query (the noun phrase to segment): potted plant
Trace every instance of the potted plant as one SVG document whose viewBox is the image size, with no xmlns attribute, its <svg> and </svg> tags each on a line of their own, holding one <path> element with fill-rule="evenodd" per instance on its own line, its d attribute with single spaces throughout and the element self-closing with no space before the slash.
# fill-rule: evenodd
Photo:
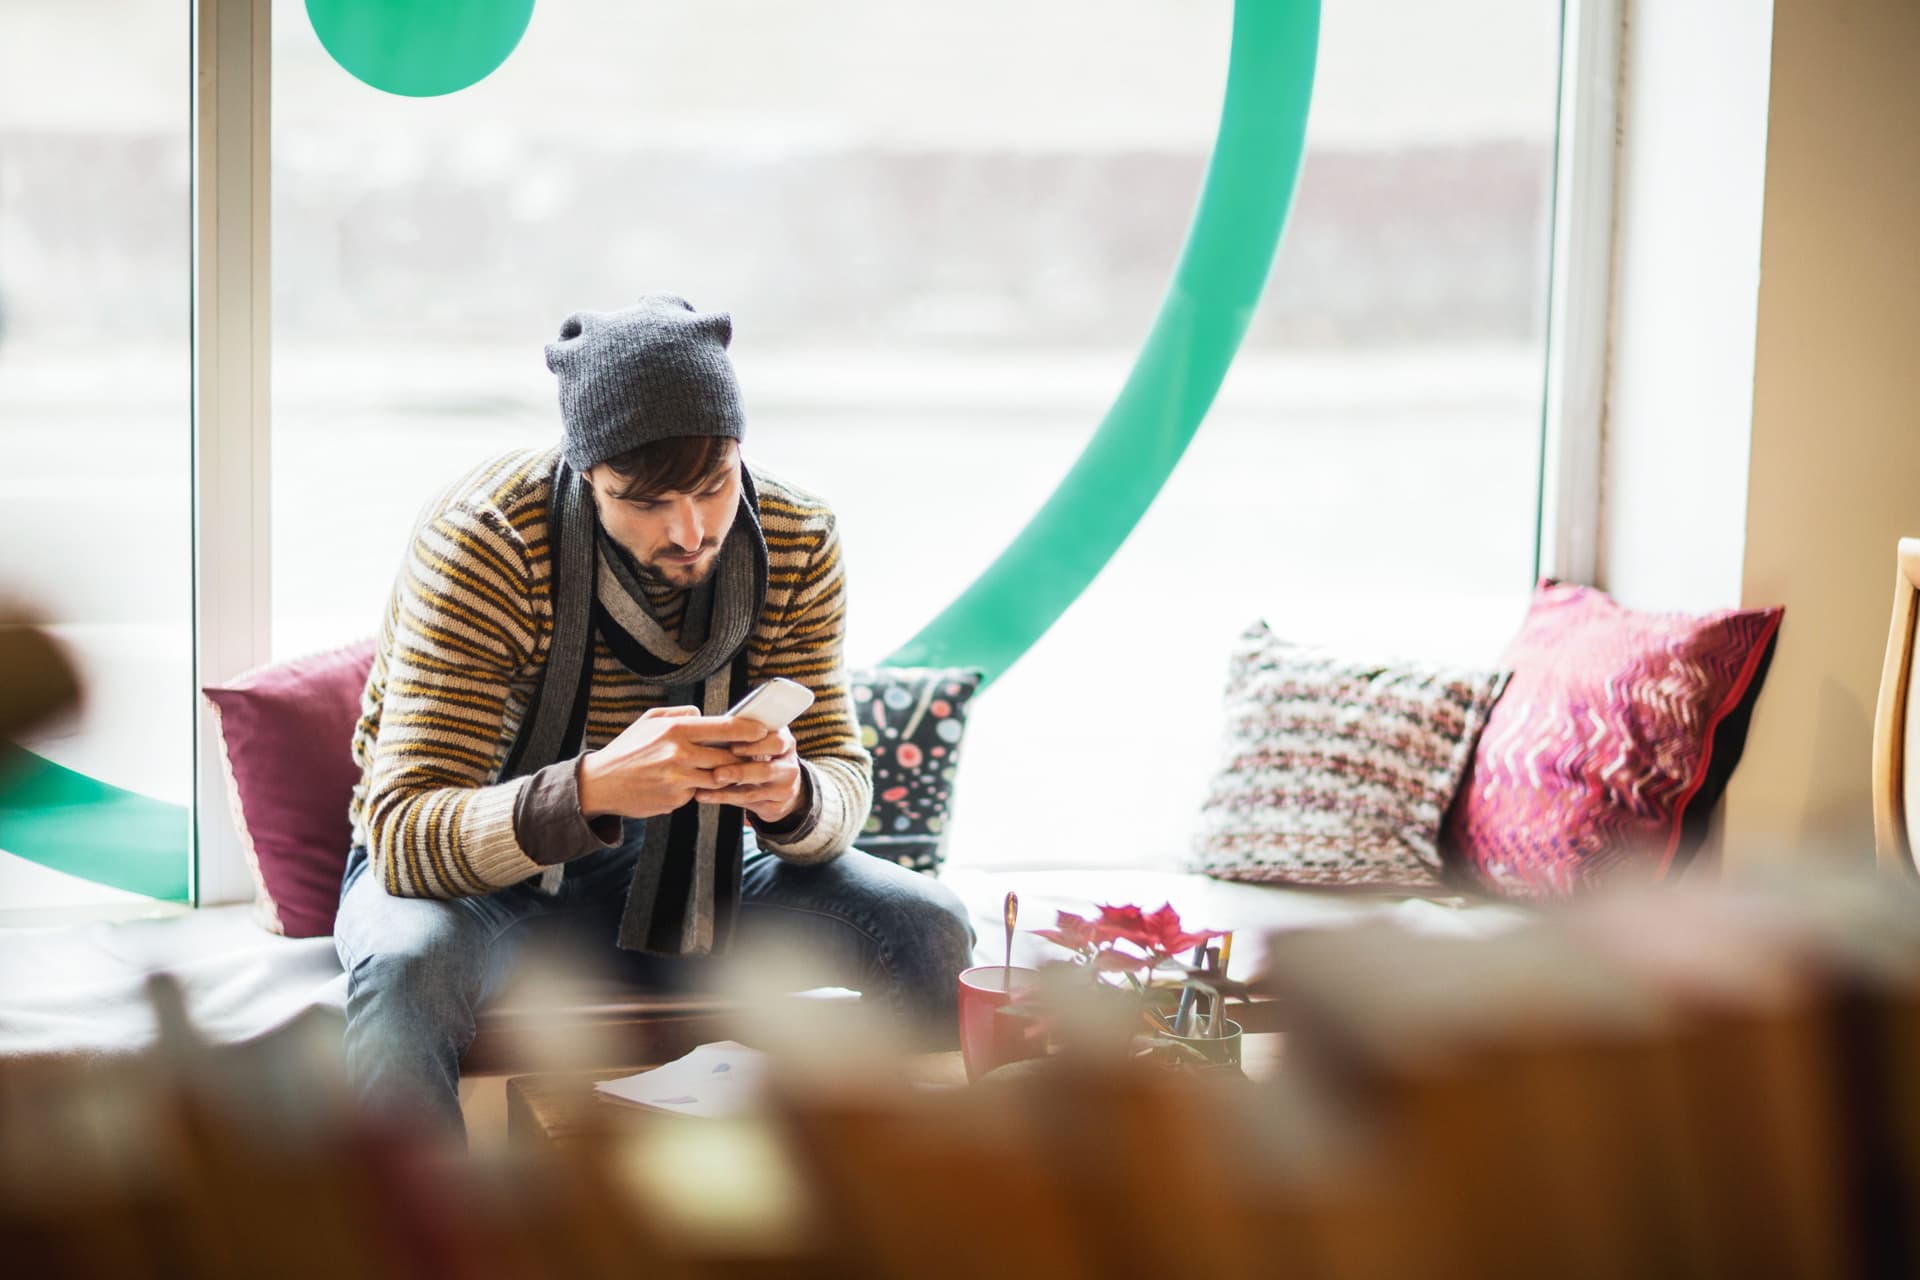
<svg viewBox="0 0 1920 1280">
<path fill-rule="evenodd" d="M 1210 980 L 1224 973 L 1224 962 L 1210 974 L 1199 960 L 1208 943 L 1231 936 L 1221 929 L 1187 929 L 1170 903 L 1150 913 L 1135 905 L 1101 906 L 1094 917 L 1059 911 L 1053 928 L 1033 931 L 1071 954 L 1069 962 L 1046 967 L 1033 999 L 1024 1002 L 1062 1042 L 1088 1044 L 1171 1066 L 1239 1066 L 1239 1028 L 1221 1016 L 1221 994 Z"/>
</svg>

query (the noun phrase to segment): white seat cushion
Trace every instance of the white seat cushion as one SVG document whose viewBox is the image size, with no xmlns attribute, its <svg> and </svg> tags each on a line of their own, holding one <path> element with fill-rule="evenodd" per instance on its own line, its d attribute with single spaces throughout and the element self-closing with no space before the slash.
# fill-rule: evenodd
<svg viewBox="0 0 1920 1280">
<path fill-rule="evenodd" d="M 1088 915 L 1097 904 L 1136 905 L 1148 911 L 1170 902 L 1189 928 L 1232 929 L 1235 933 L 1230 976 L 1243 980 L 1257 973 L 1265 959 L 1264 934 L 1300 927 L 1333 927 L 1386 917 L 1422 933 L 1480 936 L 1508 929 L 1528 918 L 1527 909 L 1506 904 L 1291 889 L 1218 880 L 1201 874 L 1169 871 L 1074 869 L 999 872 L 949 866 L 940 876 L 966 903 L 976 933 L 975 962 L 1002 963 L 1004 943 L 1003 906 L 1007 891 L 1019 897 L 1019 918 L 1013 963 L 1030 965 L 1066 959 L 1065 951 L 1031 934 L 1031 930 L 1051 927 L 1059 909 Z"/>
<path fill-rule="evenodd" d="M 146 919 L 75 926 L 0 929 L 0 1055 L 120 1053 L 150 1045 L 156 1029 L 145 991 L 146 976 L 157 969 L 171 972 L 180 984 L 195 1026 L 216 1043 L 238 1043 L 260 1038 L 318 1007 L 344 1012 L 346 981 L 331 938 L 287 939 L 261 929 L 248 903 Z"/>
</svg>

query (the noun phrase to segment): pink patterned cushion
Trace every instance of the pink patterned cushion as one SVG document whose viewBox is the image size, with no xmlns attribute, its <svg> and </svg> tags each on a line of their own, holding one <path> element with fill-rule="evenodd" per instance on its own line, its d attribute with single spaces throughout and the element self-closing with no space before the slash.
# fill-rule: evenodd
<svg viewBox="0 0 1920 1280">
<path fill-rule="evenodd" d="M 1536 899 L 1563 898 L 1590 884 L 1617 878 L 1658 880 L 1697 843 L 1739 757 L 1783 609 L 1731 610 L 1700 616 L 1626 610 L 1598 589 L 1542 582 L 1525 623 L 1502 661 L 1514 674 L 1500 702 L 1495 706 L 1447 822 L 1446 847 L 1471 876 L 1496 892 Z"/>
<path fill-rule="evenodd" d="M 331 935 L 351 833 L 348 812 L 359 771 L 349 749 L 375 647 L 371 639 L 347 647 L 254 670 L 227 685 L 203 688 L 219 729 L 233 819 L 256 879 L 256 906 L 264 926 L 292 938 Z"/>
</svg>

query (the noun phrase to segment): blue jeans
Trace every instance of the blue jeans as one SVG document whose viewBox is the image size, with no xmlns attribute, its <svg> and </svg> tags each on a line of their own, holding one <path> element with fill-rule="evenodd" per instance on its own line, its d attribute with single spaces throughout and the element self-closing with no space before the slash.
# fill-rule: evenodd
<svg viewBox="0 0 1920 1280">
<path fill-rule="evenodd" d="M 344 875 L 334 942 L 349 976 L 346 1037 L 347 1069 L 357 1093 L 374 1105 L 403 1107 L 464 1131 L 458 1096 L 459 1060 L 475 1036 L 476 1012 L 503 988 L 526 941 L 535 933 L 554 933 L 578 946 L 600 949 L 628 975 L 678 986 L 694 980 L 703 961 L 669 961 L 617 951 L 614 940 L 645 823 L 629 819 L 623 844 L 570 862 L 558 894 L 546 895 L 532 881 L 479 897 L 444 899 L 391 897 L 373 874 L 364 848 L 352 849 Z M 921 874 L 853 850 L 824 865 L 792 865 L 757 847 L 749 831 L 744 852 L 743 889 L 736 938 L 742 942 L 776 933 L 797 940 L 828 965 L 834 982 L 886 1001 L 917 1030 L 948 1042 L 956 1035 L 957 973 L 968 964 L 973 936 L 965 907 L 951 889 Z"/>
</svg>

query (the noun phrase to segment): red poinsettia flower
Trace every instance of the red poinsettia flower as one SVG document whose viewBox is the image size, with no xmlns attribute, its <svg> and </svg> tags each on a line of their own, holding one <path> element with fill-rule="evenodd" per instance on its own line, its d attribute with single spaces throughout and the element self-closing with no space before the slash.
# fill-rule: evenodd
<svg viewBox="0 0 1920 1280">
<path fill-rule="evenodd" d="M 1101 905 L 1099 909 L 1101 915 L 1094 924 L 1097 941 L 1103 943 L 1122 940 L 1139 944 L 1147 929 L 1146 916 L 1139 907 L 1130 905 L 1124 906 Z"/>
<path fill-rule="evenodd" d="M 1071 912 L 1059 911 L 1056 917 L 1056 928 L 1033 931 L 1037 935 L 1074 952 L 1088 952 L 1094 948 L 1096 940 L 1094 922 Z"/>
<path fill-rule="evenodd" d="M 1096 927 L 1101 941 L 1125 941 L 1157 960 L 1171 958 L 1224 933 L 1220 930 L 1185 931 L 1177 911 L 1169 903 L 1149 914 L 1134 906 L 1103 906 Z"/>
<path fill-rule="evenodd" d="M 1135 906 L 1101 905 L 1099 917 L 1091 919 L 1069 912 L 1057 912 L 1056 927 L 1033 932 L 1073 953 L 1094 975 L 1120 973 L 1132 975 L 1151 971 L 1224 932 L 1219 930 L 1190 931 L 1183 928 L 1177 912 L 1168 903 L 1150 914 Z"/>
<path fill-rule="evenodd" d="M 1184 931 L 1179 915 L 1168 903 L 1146 917 L 1146 940 L 1141 944 L 1158 955 L 1177 956 L 1224 934 L 1223 930 Z"/>
</svg>

